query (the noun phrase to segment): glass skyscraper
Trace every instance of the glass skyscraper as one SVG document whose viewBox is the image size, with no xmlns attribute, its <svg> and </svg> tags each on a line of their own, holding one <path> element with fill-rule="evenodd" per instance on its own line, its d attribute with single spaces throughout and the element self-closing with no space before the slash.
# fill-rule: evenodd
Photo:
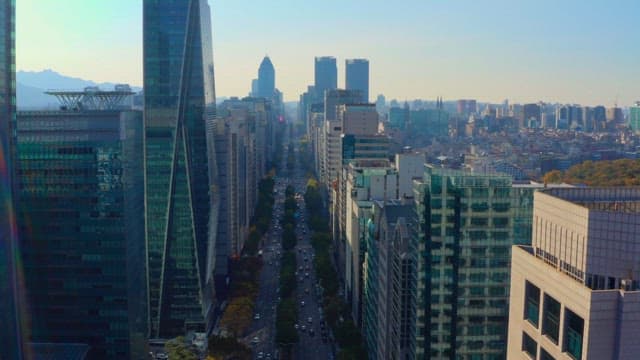
<svg viewBox="0 0 640 360">
<path fill-rule="evenodd" d="M 269 99 L 273 99 L 275 92 L 275 70 L 273 65 L 269 57 L 266 55 L 260 65 L 258 73 L 258 91 L 255 96 L 264 98 Z"/>
<path fill-rule="evenodd" d="M 315 57 L 315 66 L 314 70 L 315 78 L 315 88 L 316 92 L 320 98 L 324 98 L 325 91 L 337 89 L 337 70 L 336 59 L 333 57 L 324 56 L 324 57 Z"/>
<path fill-rule="evenodd" d="M 346 90 L 360 90 L 363 95 L 364 102 L 369 102 L 369 61 L 366 59 L 348 59 L 346 62 Z"/>
<path fill-rule="evenodd" d="M 17 231 L 15 221 L 12 180 L 14 173 L 13 162 L 13 145 L 15 138 L 15 0 L 0 0 L 0 359 L 22 359 L 20 333 L 18 324 L 16 267 L 17 249 Z"/>
<path fill-rule="evenodd" d="M 53 111 L 19 112 L 17 122 L 16 188 L 19 200 L 18 219 L 27 309 L 30 316 L 28 334 L 32 343 L 85 344 L 90 346 L 89 359 L 109 359 L 140 358 L 144 357 L 148 330 L 147 296 L 145 275 L 143 145 L 142 113 L 134 111 L 96 110 L 86 111 Z"/>
<path fill-rule="evenodd" d="M 190 330 L 204 330 L 214 307 L 214 292 L 215 242 L 218 200 L 216 183 L 217 175 L 212 129 L 215 116 L 215 100 L 210 8 L 206 0 L 182 0 L 168 1 L 144 0 L 144 26 L 145 154 L 146 239 L 148 252 L 148 272 L 151 337 L 167 338 L 181 335 Z"/>
<path fill-rule="evenodd" d="M 415 334 L 413 347 L 415 358 L 481 359 L 504 359 L 506 347 L 511 245 L 531 242 L 531 214 L 534 186 L 514 187 L 510 176 L 502 174 L 471 173 L 466 171 L 434 168 L 429 166 L 425 168 L 423 182 L 415 184 L 417 226 L 414 233 L 411 253 L 415 255 L 414 303 L 416 307 L 415 320 Z"/>
</svg>

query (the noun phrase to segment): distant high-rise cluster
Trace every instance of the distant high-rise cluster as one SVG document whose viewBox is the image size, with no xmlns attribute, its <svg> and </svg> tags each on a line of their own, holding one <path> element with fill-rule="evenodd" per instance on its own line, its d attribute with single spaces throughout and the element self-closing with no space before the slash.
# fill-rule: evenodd
<svg viewBox="0 0 640 360">
<path fill-rule="evenodd" d="M 15 37 L 15 0 L 0 0 L 0 359 L 162 359 L 149 348 L 163 346 L 168 339 L 194 337 L 194 344 L 208 335 L 225 333 L 219 327 L 221 315 L 237 292 L 255 293 L 253 274 L 233 272 L 256 244 L 263 246 L 258 229 L 278 222 L 255 215 L 259 203 L 275 200 L 263 191 L 264 184 L 301 185 L 287 178 L 270 181 L 285 144 L 289 142 L 288 168 L 297 159 L 312 159 L 312 164 L 302 164 L 310 179 L 307 195 L 286 193 L 286 224 L 311 217 L 313 250 L 297 248 L 307 264 L 293 264 L 293 281 L 306 282 L 312 266 L 318 266 L 319 282 L 303 290 L 310 296 L 325 297 L 319 318 L 290 319 L 289 303 L 255 305 L 252 296 L 240 299 L 246 315 L 260 321 L 259 309 L 273 311 L 261 320 L 276 318 L 290 328 L 314 337 L 311 324 L 318 324 L 321 339 L 339 343 L 340 358 L 397 359 L 636 359 L 640 350 L 636 336 L 640 328 L 640 192 L 632 168 L 623 180 L 593 170 L 593 161 L 623 159 L 627 164 L 640 158 L 640 101 L 630 107 L 537 102 L 486 103 L 475 99 L 388 100 L 384 95 L 370 97 L 370 60 L 345 59 L 344 86 L 338 86 L 338 62 L 334 56 L 319 56 L 314 59 L 314 80 L 299 97 L 298 119 L 292 119 L 276 85 L 276 70 L 269 55 L 262 59 L 248 97 L 231 97 L 216 105 L 211 11 L 207 0 L 143 0 L 144 91 L 134 95 L 129 86 L 46 92 L 61 101 L 58 109 L 16 110 Z M 302 358 L 308 349 L 265 339 L 263 323 L 245 334 L 255 346 L 263 341 Z M 283 257 L 270 244 L 269 266 L 282 260 L 282 277 L 289 277 L 293 251 Z M 316 204 L 292 212 L 293 199 Z M 262 267 L 262 250 L 250 262 Z M 257 358 L 270 358 L 254 346 Z M 294 229 L 306 235 L 305 225 Z"/>
</svg>

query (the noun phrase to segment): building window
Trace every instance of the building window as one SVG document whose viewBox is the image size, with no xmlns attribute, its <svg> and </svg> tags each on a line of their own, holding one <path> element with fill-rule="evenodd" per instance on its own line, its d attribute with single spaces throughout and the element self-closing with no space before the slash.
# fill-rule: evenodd
<svg viewBox="0 0 640 360">
<path fill-rule="evenodd" d="M 565 308 L 564 331 L 564 342 L 563 351 L 567 352 L 573 359 L 581 359 L 583 338 L 584 320 L 570 310 Z"/>
<path fill-rule="evenodd" d="M 540 294 L 540 289 L 528 281 L 525 281 L 525 319 L 532 323 L 537 329 L 539 320 Z"/>
<path fill-rule="evenodd" d="M 530 336 L 525 333 L 523 333 L 522 347 L 522 351 L 529 355 L 532 359 L 537 359 L 537 344 Z"/>
<path fill-rule="evenodd" d="M 540 349 L 541 353 L 540 356 L 540 360 L 556 360 L 555 358 L 548 353 L 545 349 L 541 347 Z"/>
<path fill-rule="evenodd" d="M 558 344 L 559 335 L 560 315 L 561 308 L 560 303 L 550 296 L 546 294 L 544 296 L 543 318 L 542 329 L 542 334 L 548 336 L 554 343 Z"/>
</svg>

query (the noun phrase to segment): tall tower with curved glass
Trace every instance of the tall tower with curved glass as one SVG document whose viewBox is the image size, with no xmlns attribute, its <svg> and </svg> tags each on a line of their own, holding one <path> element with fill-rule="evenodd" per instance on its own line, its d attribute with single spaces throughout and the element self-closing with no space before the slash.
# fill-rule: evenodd
<svg viewBox="0 0 640 360">
<path fill-rule="evenodd" d="M 19 327 L 18 322 L 16 278 L 17 240 L 13 198 L 12 176 L 14 172 L 14 168 L 12 164 L 15 138 L 15 15 L 15 0 L 0 0 L 0 359 L 22 359 Z"/>
<path fill-rule="evenodd" d="M 213 278 L 217 208 L 216 181 L 217 175 L 211 129 L 215 114 L 215 93 L 210 10 L 207 0 L 178 0 L 168 1 L 144 0 L 144 35 L 145 163 L 146 238 L 148 255 L 149 304 L 151 337 L 167 338 L 181 335 L 190 330 L 204 331 L 213 308 L 214 290 Z"/>
<path fill-rule="evenodd" d="M 269 57 L 266 55 L 260 65 L 258 73 L 258 88 L 257 97 L 263 97 L 269 99 L 273 99 L 275 92 L 275 70 L 273 65 Z"/>
</svg>

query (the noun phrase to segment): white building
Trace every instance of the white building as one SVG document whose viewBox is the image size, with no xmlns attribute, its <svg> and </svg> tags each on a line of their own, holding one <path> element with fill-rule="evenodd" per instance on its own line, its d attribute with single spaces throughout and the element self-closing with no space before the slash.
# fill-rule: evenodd
<svg viewBox="0 0 640 360">
<path fill-rule="evenodd" d="M 640 352 L 640 342 L 637 337 L 640 332 L 640 229 L 640 188 L 556 188 L 534 193 L 533 246 L 513 246 L 512 261 L 508 345 L 508 359 L 616 359 L 637 359 Z"/>
</svg>

